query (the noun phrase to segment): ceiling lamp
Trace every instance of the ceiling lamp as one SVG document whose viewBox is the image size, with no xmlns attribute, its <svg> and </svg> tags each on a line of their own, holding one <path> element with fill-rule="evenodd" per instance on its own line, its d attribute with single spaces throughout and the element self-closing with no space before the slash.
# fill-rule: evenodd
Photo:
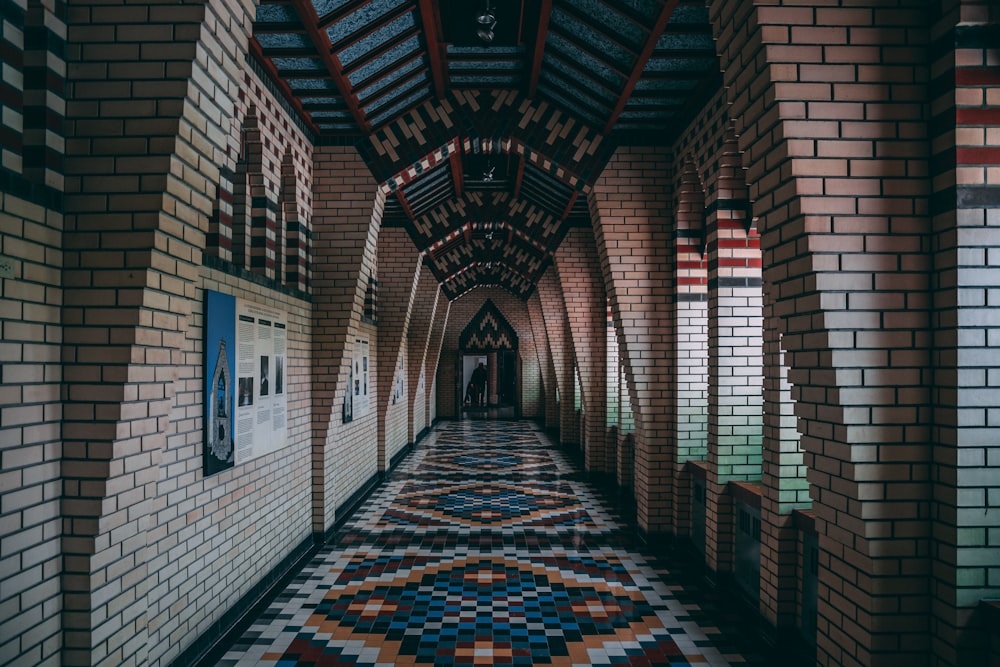
<svg viewBox="0 0 1000 667">
<path fill-rule="evenodd" d="M 491 43 L 494 38 L 494 30 L 497 23 L 497 20 L 493 11 L 490 0 L 486 0 L 484 8 L 476 18 L 477 22 L 481 27 L 477 31 L 477 35 L 484 43 Z"/>
</svg>

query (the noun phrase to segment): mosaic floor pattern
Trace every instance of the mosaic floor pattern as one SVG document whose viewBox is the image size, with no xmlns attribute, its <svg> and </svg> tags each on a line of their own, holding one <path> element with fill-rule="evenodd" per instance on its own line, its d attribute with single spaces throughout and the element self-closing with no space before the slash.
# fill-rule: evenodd
<svg viewBox="0 0 1000 667">
<path fill-rule="evenodd" d="M 532 424 L 521 422 L 464 422 L 445 423 L 417 447 L 338 535 L 337 543 L 320 552 L 225 654 L 219 667 L 253 665 L 337 667 L 344 666 L 388 667 L 394 665 L 547 665 L 573 667 L 762 664 L 736 651 L 675 582 L 628 547 L 620 526 L 567 460 Z"/>
</svg>

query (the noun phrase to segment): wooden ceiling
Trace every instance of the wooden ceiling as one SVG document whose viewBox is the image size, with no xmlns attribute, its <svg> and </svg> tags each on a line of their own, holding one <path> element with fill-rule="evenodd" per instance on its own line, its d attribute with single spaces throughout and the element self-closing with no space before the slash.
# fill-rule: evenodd
<svg viewBox="0 0 1000 667">
<path fill-rule="evenodd" d="M 586 194 L 618 144 L 658 145 L 672 142 L 707 95 L 722 85 L 704 3 L 658 0 L 263 0 L 257 11 L 251 50 L 313 131 L 317 141 L 356 144 L 387 195 L 383 226 L 405 226 L 450 299 L 481 285 L 498 285 L 523 298 L 529 296 L 570 226 L 591 224 Z"/>
</svg>

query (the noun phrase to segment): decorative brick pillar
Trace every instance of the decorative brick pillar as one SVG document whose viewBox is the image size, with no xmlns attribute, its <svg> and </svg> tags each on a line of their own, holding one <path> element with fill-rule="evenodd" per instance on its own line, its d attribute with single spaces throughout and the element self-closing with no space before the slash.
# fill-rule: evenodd
<svg viewBox="0 0 1000 667">
<path fill-rule="evenodd" d="M 673 286 L 673 251 L 669 216 L 672 187 L 669 151 L 662 148 L 619 147 L 594 185 L 589 202 L 606 287 L 627 382 L 620 395 L 622 416 L 621 437 L 631 433 L 629 415 L 634 416 L 634 486 L 640 530 L 652 534 L 671 530 L 675 451 L 673 439 L 675 390 L 673 364 L 663 362 L 674 355 Z"/>
<path fill-rule="evenodd" d="M 607 299 L 592 231 L 588 228 L 572 228 L 568 232 L 555 254 L 555 262 L 561 285 L 574 346 L 576 366 L 579 374 L 581 394 L 585 416 L 583 449 L 585 466 L 589 473 L 611 473 L 611 457 L 606 444 L 606 372 L 605 368 L 606 312 Z"/>
</svg>

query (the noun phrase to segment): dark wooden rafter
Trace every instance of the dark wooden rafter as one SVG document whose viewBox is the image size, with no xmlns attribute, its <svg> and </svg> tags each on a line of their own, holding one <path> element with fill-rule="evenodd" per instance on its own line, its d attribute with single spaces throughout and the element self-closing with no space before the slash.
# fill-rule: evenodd
<svg viewBox="0 0 1000 667">
<path fill-rule="evenodd" d="M 398 189 L 396 192 L 397 198 L 404 212 L 410 220 L 416 220 L 416 217 L 412 208 L 402 189 Z"/>
<path fill-rule="evenodd" d="M 465 188 L 464 187 L 464 175 L 461 157 L 457 151 L 453 151 L 449 156 L 450 169 L 454 185 L 456 196 L 460 198 L 464 197 Z"/>
<path fill-rule="evenodd" d="M 262 47 L 256 39 L 252 38 L 249 41 L 249 46 L 251 53 L 256 61 L 267 71 L 273 81 L 279 88 L 286 99 L 296 110 L 305 123 L 311 128 L 314 133 L 319 134 L 318 128 L 313 121 L 310 114 L 306 112 L 300 99 L 294 95 L 290 87 L 284 79 L 280 77 L 274 65 L 273 61 L 266 57 L 263 52 Z"/>
<path fill-rule="evenodd" d="M 570 196 L 568 203 L 561 215 L 559 220 L 563 221 L 568 218 L 572 211 L 577 199 L 579 195 L 579 190 L 574 190 Z"/>
<path fill-rule="evenodd" d="M 322 61 L 327 68 L 359 128 L 366 133 L 370 132 L 371 128 L 350 88 L 349 82 L 344 74 L 344 70 L 339 60 L 332 52 L 332 46 L 325 31 L 319 28 L 319 20 L 314 7 L 310 0 L 289 0 L 303 24 L 309 37 Z"/>
<path fill-rule="evenodd" d="M 652 28 L 647 34 L 646 42 L 641 52 L 634 63 L 631 73 L 603 130 L 604 135 L 610 133 L 626 105 L 639 80 L 646 65 L 656 49 L 656 45 L 670 18 L 679 3 L 679 0 L 664 0 L 658 17 Z"/>
<path fill-rule="evenodd" d="M 441 25 L 439 3 L 431 0 L 418 0 L 420 14 L 425 38 L 435 94 L 440 99 L 444 98 L 447 74 L 442 56 Z"/>
<path fill-rule="evenodd" d="M 536 33 L 534 43 L 531 61 L 531 68 L 528 80 L 527 96 L 532 99 L 536 94 L 540 76 L 546 38 L 550 18 L 552 9 L 553 0 L 541 0 L 539 11 L 538 29 Z"/>
</svg>

